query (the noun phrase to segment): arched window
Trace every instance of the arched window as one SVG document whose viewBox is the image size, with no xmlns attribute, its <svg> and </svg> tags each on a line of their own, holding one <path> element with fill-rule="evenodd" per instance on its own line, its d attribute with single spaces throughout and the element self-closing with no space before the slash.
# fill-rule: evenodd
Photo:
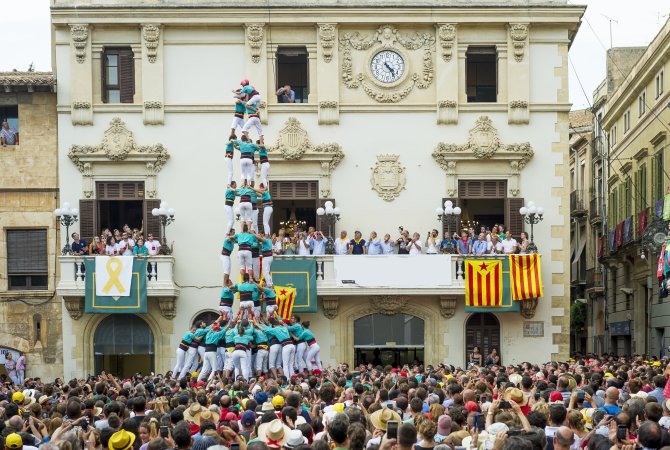
<svg viewBox="0 0 670 450">
<path fill-rule="evenodd" d="M 213 311 L 204 311 L 198 314 L 197 314 L 195 318 L 193 319 L 192 324 L 196 324 L 200 322 L 200 321 L 204 321 L 207 325 L 211 324 L 214 321 L 220 316 L 220 313 Z"/>
<path fill-rule="evenodd" d="M 412 315 L 404 314 L 387 315 L 383 314 L 373 314 L 354 320 L 354 344 L 357 364 L 391 365 L 396 366 L 418 362 L 423 362 L 425 335 L 425 325 L 423 320 Z"/>
<path fill-rule="evenodd" d="M 99 373 L 103 370 L 120 376 L 127 377 L 137 373 L 147 374 L 153 370 L 154 364 L 154 336 L 146 322 L 138 316 L 130 314 L 119 314 L 106 317 L 97 327 L 94 337 L 94 347 L 95 373 Z"/>
</svg>

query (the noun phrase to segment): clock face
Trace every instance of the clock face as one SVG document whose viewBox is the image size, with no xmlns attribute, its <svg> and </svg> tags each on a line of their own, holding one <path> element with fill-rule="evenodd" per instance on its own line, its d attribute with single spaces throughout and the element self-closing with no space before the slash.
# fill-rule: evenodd
<svg viewBox="0 0 670 450">
<path fill-rule="evenodd" d="M 376 79 L 383 83 L 393 83 L 399 80 L 405 71 L 405 62 L 401 55 L 394 51 L 389 50 L 385 50 L 376 54 L 371 61 L 371 70 Z"/>
</svg>

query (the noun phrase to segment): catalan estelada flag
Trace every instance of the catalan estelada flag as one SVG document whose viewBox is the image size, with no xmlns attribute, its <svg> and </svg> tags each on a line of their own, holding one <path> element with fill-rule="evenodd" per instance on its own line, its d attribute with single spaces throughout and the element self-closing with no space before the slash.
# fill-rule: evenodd
<svg viewBox="0 0 670 450">
<path fill-rule="evenodd" d="M 503 300 L 503 280 L 502 276 L 503 270 L 502 261 L 498 260 L 465 260 L 465 297 L 467 306 L 482 307 L 497 307 L 502 306 Z"/>
<path fill-rule="evenodd" d="M 296 288 L 279 286 L 273 286 L 276 294 L 276 300 L 278 308 L 277 311 L 280 316 L 285 320 L 287 320 L 291 318 L 292 311 L 296 295 Z"/>
<path fill-rule="evenodd" d="M 510 273 L 510 282 L 512 297 L 513 300 L 524 300 L 543 297 L 543 289 L 541 275 L 541 257 L 537 254 L 529 254 L 525 255 L 509 255 Z"/>
</svg>

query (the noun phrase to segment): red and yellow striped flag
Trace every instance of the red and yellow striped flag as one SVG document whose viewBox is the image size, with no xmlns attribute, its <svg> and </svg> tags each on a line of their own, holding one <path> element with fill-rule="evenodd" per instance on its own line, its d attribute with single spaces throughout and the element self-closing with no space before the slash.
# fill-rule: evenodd
<svg viewBox="0 0 670 450">
<path fill-rule="evenodd" d="M 524 300 L 543 297 L 543 289 L 541 275 L 541 257 L 537 254 L 530 254 L 526 255 L 509 255 L 510 271 L 510 282 L 513 300 Z"/>
<path fill-rule="evenodd" d="M 278 308 L 277 311 L 280 316 L 285 320 L 291 319 L 292 311 L 296 295 L 296 288 L 279 286 L 273 286 L 276 294 L 276 300 Z"/>
<path fill-rule="evenodd" d="M 467 306 L 482 307 L 497 307 L 502 306 L 503 296 L 502 261 L 498 260 L 465 260 L 465 294 Z"/>
</svg>

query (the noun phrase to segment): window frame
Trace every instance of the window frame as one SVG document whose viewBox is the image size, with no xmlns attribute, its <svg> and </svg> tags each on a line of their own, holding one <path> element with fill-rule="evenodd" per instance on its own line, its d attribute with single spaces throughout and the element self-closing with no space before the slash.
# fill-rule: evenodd
<svg viewBox="0 0 670 450">
<path fill-rule="evenodd" d="M 664 90 L 664 69 L 661 69 L 658 73 L 655 78 L 656 98 L 657 99 L 663 94 Z"/>
<path fill-rule="evenodd" d="M 309 52 L 306 46 L 278 46 L 275 55 L 275 60 L 277 68 L 276 77 L 275 81 L 276 85 L 275 93 L 280 88 L 288 84 L 295 93 L 295 104 L 305 104 L 309 102 L 310 88 L 310 62 Z M 303 63 L 292 63 L 279 60 L 283 57 L 305 57 L 304 68 L 305 85 L 303 86 L 286 79 L 282 78 L 283 74 L 279 67 L 290 64 L 301 65 Z M 278 104 L 279 103 L 278 96 L 275 95 Z M 300 92 L 296 89 L 300 88 Z"/>
<path fill-rule="evenodd" d="M 499 53 L 497 45 L 469 45 L 465 53 L 465 94 L 467 103 L 498 103 L 499 87 L 499 79 L 498 75 L 499 65 Z M 470 84 L 470 78 L 468 74 L 470 71 L 470 64 L 493 64 L 495 96 L 494 100 L 478 100 L 479 95 L 476 91 L 472 97 L 469 95 L 471 85 L 477 90 L 481 86 L 477 83 L 478 77 L 476 72 L 474 76 L 475 80 L 474 84 Z M 493 58 L 493 62 L 479 61 L 470 61 L 470 57 L 476 55 L 487 55 Z M 492 87 L 487 85 L 481 85 L 483 87 Z M 487 53 L 486 50 L 492 50 Z"/>
<path fill-rule="evenodd" d="M 130 104 L 134 103 L 135 85 L 135 64 L 134 59 L 135 55 L 131 47 L 119 47 L 115 46 L 104 48 L 101 55 L 101 98 L 103 103 L 108 104 Z M 117 55 L 117 84 L 112 85 L 108 83 L 107 68 L 108 70 L 107 55 Z M 111 102 L 109 98 L 109 92 L 113 90 L 119 92 L 119 102 Z M 130 86 L 125 86 L 123 80 L 125 70 L 132 72 L 129 78 Z M 125 58 L 129 58 L 129 68 L 124 70 L 125 65 L 121 61 Z M 125 100 L 131 97 L 131 101 Z M 130 92 L 125 92 L 127 88 Z"/>
<path fill-rule="evenodd" d="M 5 236 L 7 248 L 6 271 L 7 275 L 7 291 L 13 291 L 42 290 L 48 290 L 49 286 L 49 257 L 48 228 L 7 228 L 5 231 Z M 11 233 L 29 233 L 34 232 L 45 233 L 39 238 L 44 240 L 44 254 L 43 258 L 46 265 L 43 270 L 19 270 L 13 271 L 12 264 L 12 256 L 9 247 L 20 244 L 13 239 L 21 239 L 20 237 L 12 238 Z M 37 277 L 44 277 L 45 283 L 36 283 Z M 22 279 L 24 280 L 24 284 L 16 285 L 13 283 Z M 31 240 L 37 238 L 31 236 Z M 35 257 L 34 253 L 31 257 Z"/>
<path fill-rule="evenodd" d="M 646 112 L 646 93 L 644 90 L 638 97 L 638 117 L 642 117 Z"/>
<path fill-rule="evenodd" d="M 623 113 L 623 133 L 625 134 L 629 132 L 630 130 L 630 108 Z"/>
</svg>

